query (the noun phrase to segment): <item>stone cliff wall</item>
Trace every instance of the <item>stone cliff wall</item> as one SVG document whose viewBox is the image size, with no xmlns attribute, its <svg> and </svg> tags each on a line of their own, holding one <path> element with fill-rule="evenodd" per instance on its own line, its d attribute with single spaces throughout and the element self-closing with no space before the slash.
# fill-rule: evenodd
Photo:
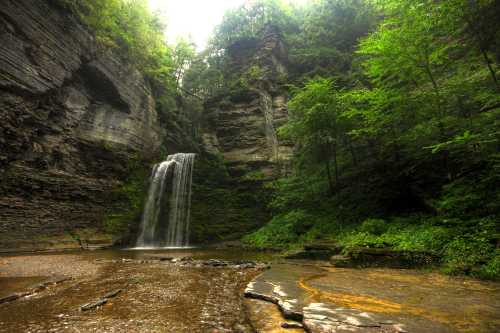
<svg viewBox="0 0 500 333">
<path fill-rule="evenodd" d="M 206 103 L 204 124 L 201 134 L 206 155 L 200 154 L 195 164 L 192 218 L 192 238 L 196 241 L 216 241 L 239 238 L 263 225 L 270 217 L 267 209 L 271 192 L 264 184 L 283 175 L 288 171 L 293 148 L 290 143 L 281 141 L 277 134 L 277 129 L 287 121 L 287 94 L 283 86 L 287 76 L 287 54 L 279 31 L 269 25 L 262 33 L 261 38 L 239 41 L 228 50 L 230 58 L 228 71 L 230 75 L 225 82 L 227 93 L 215 97 Z"/>
<path fill-rule="evenodd" d="M 292 146 L 286 142 L 280 142 L 276 130 L 288 119 L 287 106 L 287 94 L 282 86 L 287 76 L 287 52 L 283 44 L 280 32 L 272 26 L 268 26 L 262 33 L 262 37 L 256 41 L 250 40 L 238 42 L 228 50 L 231 60 L 231 71 L 235 74 L 233 80 L 238 82 L 238 87 L 225 96 L 219 96 L 214 100 L 207 103 L 206 112 L 207 116 L 203 139 L 205 146 L 209 151 L 222 155 L 228 166 L 231 174 L 237 177 L 245 176 L 245 174 L 258 172 L 262 174 L 264 178 L 273 179 L 284 173 L 292 155 Z"/>
<path fill-rule="evenodd" d="M 161 141 L 154 101 L 149 88 L 140 73 L 111 52 L 100 49 L 90 33 L 72 17 L 51 5 L 51 1 L 2 0 L 0 13 L 0 239 L 51 235 L 74 229 L 91 227 L 100 228 L 105 215 L 115 205 L 109 193 L 118 187 L 126 176 L 128 164 L 131 159 L 147 159 L 157 155 Z"/>
</svg>

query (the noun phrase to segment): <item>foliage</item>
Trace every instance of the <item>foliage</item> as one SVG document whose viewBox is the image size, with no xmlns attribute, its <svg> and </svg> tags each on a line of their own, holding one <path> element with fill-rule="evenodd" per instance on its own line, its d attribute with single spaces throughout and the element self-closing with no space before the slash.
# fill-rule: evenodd
<svg viewBox="0 0 500 333">
<path fill-rule="evenodd" d="M 194 166 L 193 175 L 191 218 L 191 229 L 192 241 L 198 243 L 238 239 L 250 231 L 259 228 L 269 217 L 265 204 L 268 199 L 267 190 L 261 186 L 261 174 L 257 172 L 247 172 L 248 177 L 238 184 L 228 173 L 224 161 L 221 157 L 202 153 L 198 155 Z"/>
<path fill-rule="evenodd" d="M 488 259 L 493 251 L 493 247 L 482 239 L 474 236 L 470 237 L 457 238 L 450 242 L 446 247 L 444 258 L 446 263 L 445 268 L 445 272 L 452 274 L 467 272 L 470 272 L 476 265 L 485 263 Z"/>
<path fill-rule="evenodd" d="M 283 137 L 294 140 L 300 147 L 300 153 L 312 157 L 312 161 L 324 162 L 331 193 L 335 193 L 335 187 L 339 185 L 338 154 L 339 143 L 344 135 L 346 126 L 345 119 L 342 114 L 343 109 L 342 102 L 332 80 L 319 78 L 308 82 L 304 87 L 296 92 L 289 103 L 290 115 L 290 119 L 287 124 L 280 128 L 280 133 Z M 332 158 L 333 159 L 335 179 L 333 178 L 330 166 Z"/>
<path fill-rule="evenodd" d="M 227 94 L 239 79 L 239 74 L 235 79 L 230 54 L 235 48 L 240 52 L 257 41 L 267 29 L 272 28 L 281 34 L 288 49 L 290 61 L 288 68 L 293 82 L 301 83 L 304 77 L 313 77 L 317 75 L 331 75 L 343 82 L 352 82 L 355 76 L 353 69 L 352 54 L 360 37 L 364 36 L 375 27 L 376 16 L 369 3 L 361 0 L 350 1 L 338 0 L 319 0 L 300 6 L 292 1 L 280 0 L 260 0 L 250 2 L 226 12 L 222 22 L 216 27 L 207 49 L 198 55 L 186 75 L 185 86 L 188 90 L 207 97 Z M 286 83 L 282 78 L 278 78 L 279 82 Z"/>
<path fill-rule="evenodd" d="M 290 56 L 289 122 L 279 130 L 280 137 L 296 144 L 293 175 L 262 187 L 263 175 L 249 170 L 237 186 L 230 185 L 234 180 L 227 174 L 222 160 L 205 157 L 196 165 L 198 177 L 194 185 L 193 218 L 200 222 L 195 234 L 217 240 L 238 236 L 260 225 L 270 209 L 273 218 L 265 227 L 244 238 L 247 243 L 260 247 L 291 247 L 318 239 L 329 239 L 344 245 L 347 250 L 360 246 L 385 247 L 408 251 L 430 251 L 442 256 L 444 269 L 449 273 L 464 273 L 496 279 L 500 271 L 498 222 L 500 213 L 500 154 L 500 88 L 499 84 L 500 40 L 499 2 L 492 0 L 352 0 L 317 0 L 301 6 L 278 0 L 253 1 L 229 11 L 215 31 L 207 50 L 195 55 L 192 43 L 182 40 L 173 48 L 165 44 L 160 19 L 149 12 L 145 0 L 56 0 L 75 13 L 94 30 L 103 46 L 121 49 L 150 79 L 157 91 L 158 113 L 163 123 L 173 123 L 186 129 L 199 123 L 201 103 L 182 104 L 173 92 L 178 87 L 203 98 L 227 101 L 244 98 L 265 73 L 257 64 L 237 64 L 232 57 L 234 52 L 252 52 L 264 32 L 271 27 L 281 34 Z M 121 190 L 131 201 L 139 193 L 137 184 Z M 270 190 L 274 193 L 267 209 L 265 205 Z M 109 225 L 121 225 L 111 215 Z M 182 114 L 181 109 L 190 109 L 190 113 Z"/>
<path fill-rule="evenodd" d="M 500 24 L 491 13 L 498 9 L 498 1 L 373 0 L 369 1 L 319 1 L 306 7 L 298 22 L 304 31 L 291 39 L 297 43 L 290 48 L 296 86 L 291 88 L 290 120 L 280 131 L 281 136 L 297 144 L 294 176 L 276 182 L 276 193 L 270 205 L 274 216 L 269 225 L 247 238 L 252 242 L 289 247 L 318 237 L 334 240 L 349 249 L 359 246 L 388 247 L 400 250 L 432 251 L 443 257 L 443 267 L 449 273 L 464 273 L 485 277 L 498 276 L 498 221 L 500 213 L 499 131 L 500 93 L 497 76 L 499 70 Z M 301 234 L 294 234 L 287 214 L 299 210 L 308 217 Z M 332 62 L 320 60 L 323 56 L 332 58 Z M 330 230 L 320 234 L 314 230 Z M 400 218 L 394 216 L 420 216 Z"/>
<path fill-rule="evenodd" d="M 165 28 L 160 17 L 151 13 L 145 0 L 87 0 L 83 1 L 69 0 L 56 0 L 61 4 L 72 11 L 95 32 L 97 40 L 106 48 L 117 48 L 121 50 L 121 54 L 127 57 L 157 85 L 172 86 L 174 65 L 171 48 L 167 46 L 163 32 Z"/>
<path fill-rule="evenodd" d="M 175 71 L 175 78 L 178 85 L 181 82 L 185 72 L 190 66 L 196 54 L 195 47 L 194 43 L 182 38 L 179 38 L 176 43 L 173 49 L 173 60 Z"/>
<path fill-rule="evenodd" d="M 101 51 L 113 50 L 140 71 L 150 83 L 156 102 L 160 123 L 166 127 L 173 127 L 175 122 L 190 121 L 197 122 L 189 112 L 183 113 L 184 109 L 179 104 L 181 87 L 186 70 L 195 61 L 195 46 L 191 41 L 181 38 L 172 46 L 167 44 L 164 32 L 166 28 L 163 18 L 149 10 L 147 0 L 52 0 L 57 4 L 74 13 L 94 34 L 101 47 Z M 183 123 L 183 127 L 189 127 Z"/>
<path fill-rule="evenodd" d="M 360 231 L 364 233 L 372 234 L 378 236 L 382 234 L 386 231 L 388 226 L 387 225 L 385 220 L 379 219 L 366 219 L 360 226 Z"/>
<path fill-rule="evenodd" d="M 257 171 L 252 171 L 247 173 L 243 176 L 241 178 L 242 180 L 249 181 L 259 181 L 264 180 L 266 179 L 266 175 L 261 171 L 259 170 L 255 170 Z"/>
<path fill-rule="evenodd" d="M 418 217 L 411 218 L 399 218 L 393 219 L 384 226 L 386 230 L 382 231 L 377 229 L 368 231 L 364 223 L 337 237 L 336 240 L 341 244 L 345 246 L 347 252 L 351 249 L 358 247 L 390 247 L 397 250 L 410 251 L 426 251 L 440 253 L 445 245 L 453 238 L 454 231 L 440 225 L 424 220 Z"/>
<path fill-rule="evenodd" d="M 120 187 L 114 190 L 111 194 L 116 202 L 120 203 L 119 207 L 115 207 L 106 217 L 104 221 L 104 227 L 107 232 L 112 234 L 124 236 L 129 232 L 136 229 L 140 221 L 144 201 L 147 191 L 149 173 L 150 169 L 148 165 L 143 161 L 138 158 L 132 158 L 127 165 L 127 178 Z"/>
<path fill-rule="evenodd" d="M 486 279 L 499 280 L 500 274 L 500 250 L 496 248 L 494 255 L 481 269 L 478 273 L 478 276 Z"/>
<path fill-rule="evenodd" d="M 286 247 L 289 243 L 297 242 L 299 237 L 307 227 L 307 224 L 312 222 L 310 218 L 306 212 L 302 210 L 292 210 L 290 212 L 276 216 L 267 224 L 262 228 L 254 233 L 245 237 L 243 241 L 253 246 L 261 248 L 272 247 Z"/>
<path fill-rule="evenodd" d="M 292 14 L 293 8 L 291 4 L 284 1 L 276 0 L 258 0 L 230 10 L 226 13 L 221 24 L 216 29 L 210 43 L 212 47 L 221 50 L 226 49 L 236 41 L 246 39 L 257 37 L 267 25 L 272 25 L 277 27 L 283 31 L 289 30 L 293 24 L 293 18 Z"/>
<path fill-rule="evenodd" d="M 292 77 L 299 82 L 305 77 L 310 78 L 317 76 L 330 76 L 347 83 L 354 79 L 353 58 L 352 54 L 356 47 L 360 38 L 364 36 L 373 29 L 377 20 L 376 15 L 367 1 L 357 0 L 352 1 L 334 0 L 322 0 L 309 3 L 306 7 L 295 11 L 297 26 L 295 30 L 285 35 L 289 46 L 292 73 Z"/>
</svg>

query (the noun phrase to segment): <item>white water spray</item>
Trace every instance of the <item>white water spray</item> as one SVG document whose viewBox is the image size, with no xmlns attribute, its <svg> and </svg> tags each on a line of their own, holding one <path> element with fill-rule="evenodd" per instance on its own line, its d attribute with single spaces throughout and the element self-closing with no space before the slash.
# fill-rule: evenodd
<svg viewBox="0 0 500 333">
<path fill-rule="evenodd" d="M 189 244 L 189 228 L 191 197 L 192 173 L 194 164 L 195 154 L 188 154 L 181 153 L 173 155 L 169 155 L 166 161 L 154 166 L 150 181 L 150 185 L 147 198 L 145 204 L 141 224 L 141 231 L 136 243 L 136 247 L 144 248 L 167 247 L 187 247 Z"/>
</svg>

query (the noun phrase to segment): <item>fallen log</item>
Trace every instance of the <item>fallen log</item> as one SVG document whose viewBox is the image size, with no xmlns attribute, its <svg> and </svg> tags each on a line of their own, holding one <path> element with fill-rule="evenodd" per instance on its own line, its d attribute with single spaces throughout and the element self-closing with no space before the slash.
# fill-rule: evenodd
<svg viewBox="0 0 500 333">
<path fill-rule="evenodd" d="M 0 304 L 11 302 L 24 297 L 32 295 L 36 293 L 44 290 L 48 287 L 52 285 L 56 285 L 66 281 L 71 280 L 71 277 L 57 277 L 52 279 L 35 285 L 28 288 L 28 291 L 14 293 L 4 297 L 0 298 Z"/>
<path fill-rule="evenodd" d="M 80 305 L 80 310 L 83 311 L 87 311 L 95 309 L 105 304 L 109 301 L 109 299 L 116 297 L 117 295 L 121 293 L 122 289 L 117 289 L 106 294 L 98 300 L 94 302 L 87 303 L 81 306 Z"/>
</svg>

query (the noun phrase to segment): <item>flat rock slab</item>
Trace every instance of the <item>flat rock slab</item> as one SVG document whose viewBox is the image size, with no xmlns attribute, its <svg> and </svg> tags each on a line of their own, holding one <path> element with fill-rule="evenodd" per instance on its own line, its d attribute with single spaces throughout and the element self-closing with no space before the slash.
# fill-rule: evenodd
<svg viewBox="0 0 500 333">
<path fill-rule="evenodd" d="M 359 332 L 359 333 L 406 332 L 404 325 L 394 323 L 376 314 L 338 306 L 329 302 L 318 302 L 313 295 L 302 287 L 300 283 L 304 278 L 313 278 L 326 274 L 321 268 L 313 266 L 301 266 L 286 264 L 277 264 L 254 279 L 247 287 L 244 295 L 249 298 L 259 299 L 276 304 L 286 318 L 301 321 L 307 332 L 316 333 Z"/>
<path fill-rule="evenodd" d="M 250 321 L 255 332 L 264 333 L 305 333 L 302 324 L 298 322 L 287 320 L 284 318 L 277 305 L 262 300 L 246 298 L 245 301 L 245 305 L 248 311 Z"/>
<path fill-rule="evenodd" d="M 385 332 L 398 332 L 402 333 L 407 332 L 402 324 L 396 324 L 382 319 L 375 314 L 347 308 L 337 307 L 331 304 L 325 303 L 312 303 L 303 309 L 304 317 L 304 325 L 309 331 L 314 333 L 331 332 L 339 333 L 350 332 L 376 333 Z"/>
<path fill-rule="evenodd" d="M 95 262 L 100 263 L 114 263 L 137 264 L 148 264 L 160 262 L 166 264 L 170 264 L 183 267 L 206 268 L 204 267 L 221 268 L 252 269 L 262 270 L 271 267 L 267 263 L 245 260 L 239 260 L 233 261 L 214 259 L 200 260 L 189 257 L 171 257 L 167 256 L 151 255 L 152 256 L 147 256 L 143 259 L 135 259 L 127 258 L 104 260 L 106 259 L 96 259 Z"/>
<path fill-rule="evenodd" d="M 294 265 L 279 264 L 274 266 L 269 270 L 260 275 L 251 282 L 250 282 L 245 290 L 245 296 L 251 298 L 259 299 L 274 303 L 279 306 L 285 317 L 291 319 L 299 321 L 303 321 L 303 308 L 309 304 L 309 297 L 300 287 L 297 283 L 304 274 L 309 275 L 319 274 L 322 271 L 313 266 L 302 266 L 298 271 Z"/>
</svg>

